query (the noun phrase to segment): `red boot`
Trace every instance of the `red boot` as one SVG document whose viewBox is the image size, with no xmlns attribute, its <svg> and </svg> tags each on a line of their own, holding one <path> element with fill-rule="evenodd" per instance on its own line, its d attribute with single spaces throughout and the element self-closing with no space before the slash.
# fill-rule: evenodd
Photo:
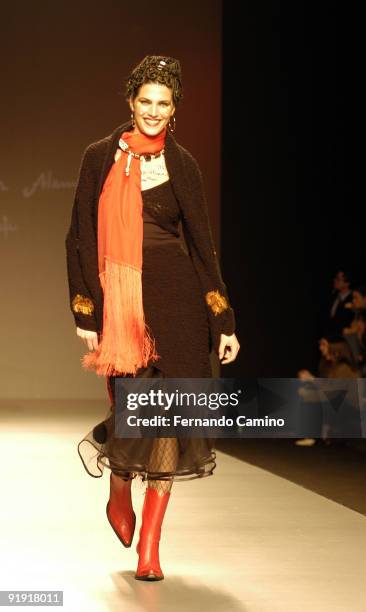
<svg viewBox="0 0 366 612">
<path fill-rule="evenodd" d="M 119 539 L 125 547 L 130 547 L 132 543 L 135 527 L 136 517 L 132 507 L 131 490 L 131 479 L 126 481 L 111 472 L 110 477 L 110 498 L 107 504 L 106 509 L 107 517 L 114 531 Z"/>
<path fill-rule="evenodd" d="M 137 570 L 135 576 L 136 580 L 147 580 L 153 581 L 162 580 L 164 576 L 160 566 L 159 557 L 159 544 L 161 532 L 161 527 L 170 496 L 170 492 L 159 494 L 158 490 L 151 487 L 147 487 L 142 512 L 142 523 L 140 531 L 140 538 L 136 549 L 139 555 L 139 560 Z"/>
</svg>

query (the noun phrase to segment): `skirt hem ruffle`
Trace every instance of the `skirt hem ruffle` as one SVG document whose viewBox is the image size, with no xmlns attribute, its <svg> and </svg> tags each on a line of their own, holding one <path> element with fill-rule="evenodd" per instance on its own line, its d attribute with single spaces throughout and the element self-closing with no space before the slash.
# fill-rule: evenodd
<svg viewBox="0 0 366 612">
<path fill-rule="evenodd" d="M 206 477 L 212 475 L 216 465 L 216 452 L 212 450 L 210 456 L 200 459 L 200 464 L 177 471 L 165 472 L 154 472 L 150 470 L 144 465 L 135 463 L 128 465 L 124 464 L 123 469 L 115 462 L 108 457 L 102 450 L 89 439 L 84 438 L 78 443 L 77 448 L 79 456 L 87 473 L 94 478 L 99 478 L 103 476 L 105 466 L 106 467 L 121 477 L 131 479 L 141 478 L 142 482 L 150 480 L 172 480 L 175 482 L 183 481 Z M 86 443 L 96 450 L 95 454 L 91 456 L 86 463 L 81 448 Z"/>
</svg>

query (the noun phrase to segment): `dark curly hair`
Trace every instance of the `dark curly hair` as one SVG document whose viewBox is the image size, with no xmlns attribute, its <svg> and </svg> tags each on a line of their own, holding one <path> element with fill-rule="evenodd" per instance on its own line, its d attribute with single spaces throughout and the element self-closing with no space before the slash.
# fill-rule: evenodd
<svg viewBox="0 0 366 612">
<path fill-rule="evenodd" d="M 329 353 L 332 358 L 338 363 L 346 363 L 352 367 L 356 367 L 355 366 L 354 358 L 350 347 L 346 339 L 340 334 L 331 334 L 322 337 L 328 342 L 329 348 Z"/>
<path fill-rule="evenodd" d="M 177 106 L 183 96 L 181 70 L 179 61 L 171 57 L 161 56 L 146 56 L 133 70 L 126 82 L 126 88 L 125 95 L 128 102 L 131 96 L 133 100 L 137 94 L 139 89 L 143 84 L 153 82 L 165 85 L 172 90 L 172 94 L 174 106 Z"/>
</svg>

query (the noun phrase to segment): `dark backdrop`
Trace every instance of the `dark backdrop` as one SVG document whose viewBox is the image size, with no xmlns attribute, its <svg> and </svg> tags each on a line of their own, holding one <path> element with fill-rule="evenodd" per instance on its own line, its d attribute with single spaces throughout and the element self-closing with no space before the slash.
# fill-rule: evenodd
<svg viewBox="0 0 366 612">
<path fill-rule="evenodd" d="M 286 377 L 295 376 L 299 367 L 317 368 L 318 359 L 317 343 L 326 300 L 332 288 L 332 277 L 338 266 L 351 266 L 356 280 L 366 279 L 363 204 L 353 191 L 354 175 L 354 151 L 358 137 L 354 84 L 358 80 L 353 41 L 356 16 L 327 2 L 316 3 L 298 2 L 241 3 L 242 14 L 239 20 L 233 2 L 224 2 L 223 25 L 223 100 L 221 252 L 224 276 L 236 309 L 241 350 L 237 361 L 223 369 L 226 377 L 235 375 Z"/>
</svg>

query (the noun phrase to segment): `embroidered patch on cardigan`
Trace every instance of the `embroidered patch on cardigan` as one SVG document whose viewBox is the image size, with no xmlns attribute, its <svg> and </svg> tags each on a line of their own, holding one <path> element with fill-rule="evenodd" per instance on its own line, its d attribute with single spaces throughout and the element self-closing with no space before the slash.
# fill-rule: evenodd
<svg viewBox="0 0 366 612">
<path fill-rule="evenodd" d="M 215 316 L 219 314 L 226 310 L 229 306 L 227 299 L 217 291 L 211 291 L 206 294 L 205 299 L 206 297 L 206 302 L 211 309 Z"/>
<path fill-rule="evenodd" d="M 77 313 L 81 313 L 87 315 L 92 315 L 94 309 L 94 305 L 91 299 L 87 297 L 80 294 L 77 294 L 72 301 L 72 310 Z"/>
</svg>

